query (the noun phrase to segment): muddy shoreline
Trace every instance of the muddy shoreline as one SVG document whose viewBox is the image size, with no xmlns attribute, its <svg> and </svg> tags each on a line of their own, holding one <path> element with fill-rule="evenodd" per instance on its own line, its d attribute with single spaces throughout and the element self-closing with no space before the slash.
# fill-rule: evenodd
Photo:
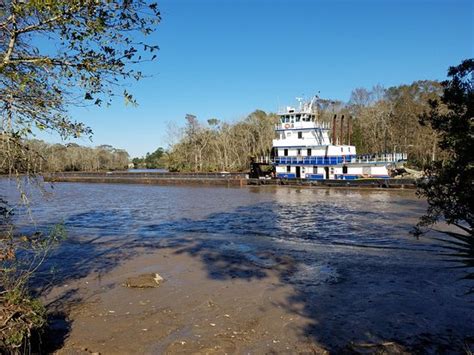
<svg viewBox="0 0 474 355">
<path fill-rule="evenodd" d="M 106 274 L 92 274 L 84 278 L 51 290 L 45 300 L 52 302 L 66 295 L 69 299 L 62 304 L 67 309 L 56 309 L 69 314 L 70 330 L 66 340 L 59 350 L 59 354 L 97 352 L 104 354 L 155 353 L 240 353 L 268 351 L 287 352 L 312 352 L 321 349 L 308 338 L 298 333 L 298 329 L 310 321 L 304 317 L 288 312 L 280 306 L 291 293 L 291 288 L 280 283 L 277 272 L 270 269 L 266 270 L 264 279 L 256 282 L 237 277 L 226 280 L 210 279 L 201 262 L 177 249 L 166 249 L 134 259 Z M 128 277 L 151 271 L 159 271 L 166 281 L 156 289 L 132 289 L 124 286 L 124 280 Z M 292 268 L 288 262 L 278 267 L 282 268 Z"/>
</svg>

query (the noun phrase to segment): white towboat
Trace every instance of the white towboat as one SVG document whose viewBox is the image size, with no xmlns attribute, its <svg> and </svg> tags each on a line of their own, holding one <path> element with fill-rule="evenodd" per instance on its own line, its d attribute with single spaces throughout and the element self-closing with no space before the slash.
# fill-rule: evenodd
<svg viewBox="0 0 474 355">
<path fill-rule="evenodd" d="M 339 117 L 335 114 L 332 124 L 320 121 L 317 105 L 317 99 L 316 95 L 310 102 L 304 102 L 300 99 L 299 108 L 287 107 L 279 113 L 279 123 L 275 126 L 276 137 L 273 141 L 271 161 L 275 168 L 276 177 L 288 179 L 308 179 L 312 180 L 333 179 L 353 180 L 364 178 L 389 178 L 389 169 L 407 159 L 406 154 L 398 153 L 392 153 L 372 155 L 357 155 L 355 146 L 350 144 L 351 138 L 351 121 L 350 117 L 344 123 L 344 114 Z"/>
</svg>

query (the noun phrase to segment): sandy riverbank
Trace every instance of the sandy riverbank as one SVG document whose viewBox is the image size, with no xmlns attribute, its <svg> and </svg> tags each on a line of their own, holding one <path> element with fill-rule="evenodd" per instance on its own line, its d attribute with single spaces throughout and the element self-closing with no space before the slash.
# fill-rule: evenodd
<svg viewBox="0 0 474 355">
<path fill-rule="evenodd" d="M 292 287 L 283 284 L 279 278 L 282 273 L 291 271 L 292 265 L 291 260 L 278 259 L 277 268 L 261 269 L 262 275 L 258 281 L 239 277 L 222 280 L 210 278 L 206 269 L 200 260 L 176 249 L 163 249 L 157 252 L 133 259 L 103 275 L 94 273 L 82 279 L 54 288 L 47 298 L 47 302 L 61 299 L 66 308 L 57 309 L 68 312 L 70 331 L 58 352 L 59 354 L 80 353 L 123 354 L 138 353 L 250 353 L 282 352 L 321 353 L 324 349 L 300 331 L 312 321 L 297 312 L 298 304 L 294 304 L 291 312 L 284 306 L 293 293 Z M 135 289 L 124 287 L 124 282 L 129 277 L 148 272 L 159 272 L 166 281 L 156 289 Z M 236 274 L 243 271 L 235 269 Z"/>
</svg>

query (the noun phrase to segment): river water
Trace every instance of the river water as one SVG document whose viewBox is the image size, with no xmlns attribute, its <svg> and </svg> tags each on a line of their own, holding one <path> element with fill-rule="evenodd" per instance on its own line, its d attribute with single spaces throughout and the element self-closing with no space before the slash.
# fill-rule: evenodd
<svg viewBox="0 0 474 355">
<path fill-rule="evenodd" d="M 56 267 L 54 278 L 58 283 L 99 270 L 106 272 L 125 260 L 157 248 L 193 244 L 188 253 L 202 256 L 211 278 L 219 279 L 242 278 L 257 282 L 263 270 L 277 267 L 279 258 L 290 258 L 294 266 L 292 272 L 281 273 L 281 281 L 293 285 L 295 290 L 293 302 L 305 303 L 300 313 L 315 320 L 305 332 L 316 337 L 320 343 L 343 345 L 355 337 L 368 341 L 376 339 L 398 339 L 406 343 L 437 342 L 439 348 L 454 343 L 460 345 L 473 335 L 474 306 L 472 297 L 465 295 L 470 283 L 460 280 L 465 270 L 452 268 L 453 264 L 442 261 L 443 242 L 432 238 L 444 236 L 436 234 L 416 239 L 409 232 L 427 206 L 409 190 L 380 190 L 293 188 L 277 186 L 233 188 L 64 183 L 56 183 L 53 190 L 47 185 L 48 196 L 33 195 L 28 215 L 24 209 L 17 210 L 16 222 L 23 231 L 32 231 L 31 217 L 37 229 L 47 230 L 57 223 L 65 224 L 69 237 L 53 255 L 47 265 Z M 13 184 L 0 181 L 1 194 L 14 201 L 16 195 Z"/>
</svg>

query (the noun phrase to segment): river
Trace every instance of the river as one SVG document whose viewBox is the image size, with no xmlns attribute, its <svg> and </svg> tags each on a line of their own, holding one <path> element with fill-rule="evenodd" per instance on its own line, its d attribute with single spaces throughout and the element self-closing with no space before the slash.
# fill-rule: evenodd
<svg viewBox="0 0 474 355">
<path fill-rule="evenodd" d="M 173 248 L 200 260 L 208 279 L 221 281 L 236 280 L 258 283 L 265 279 L 269 270 L 276 271 L 278 282 L 292 289 L 282 306 L 287 312 L 297 314 L 310 320 L 299 328 L 299 334 L 327 349 L 341 351 L 354 342 L 378 343 L 389 340 L 409 349 L 460 350 L 473 336 L 474 306 L 472 296 L 465 295 L 470 283 L 460 279 L 465 272 L 442 260 L 443 242 L 432 238 L 444 236 L 436 232 L 418 239 L 408 233 L 427 206 L 410 190 L 387 190 L 292 188 L 279 186 L 233 188 L 64 183 L 57 183 L 52 190 L 47 184 L 48 196 L 33 195 L 28 214 L 23 208 L 17 211 L 16 223 L 22 231 L 31 231 L 31 217 L 39 230 L 47 230 L 59 222 L 66 226 L 68 237 L 46 263 L 45 272 L 55 266 L 51 284 L 58 285 L 83 278 L 94 272 L 106 274 L 124 263 L 161 248 Z M 1 181 L 2 194 L 13 200 L 15 196 L 13 185 Z M 282 263 L 292 264 L 290 268 L 278 269 Z"/>
</svg>

